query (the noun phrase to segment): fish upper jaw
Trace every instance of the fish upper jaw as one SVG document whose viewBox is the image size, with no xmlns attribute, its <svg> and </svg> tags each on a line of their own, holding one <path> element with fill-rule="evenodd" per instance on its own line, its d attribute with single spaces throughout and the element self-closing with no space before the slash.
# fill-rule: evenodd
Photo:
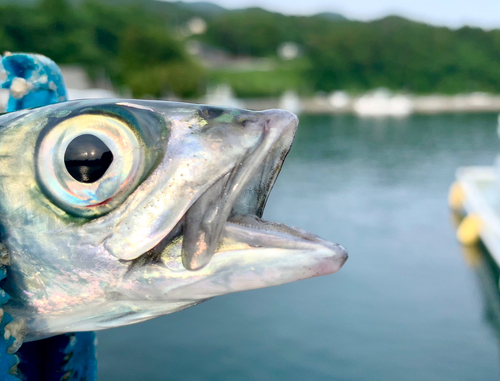
<svg viewBox="0 0 500 381">
<path fill-rule="evenodd" d="M 142 255 L 156 252 L 178 233 L 183 233 L 183 261 L 186 269 L 195 270 L 206 265 L 215 252 L 228 218 L 236 214 L 255 214 L 261 216 L 269 194 L 292 143 L 298 123 L 296 115 L 280 110 L 271 110 L 263 112 L 248 112 L 242 115 L 238 127 L 223 125 L 220 130 L 199 131 L 193 134 L 191 125 L 183 121 L 173 121 L 165 158 L 150 176 L 118 210 L 108 217 L 114 224 L 109 236 L 103 239 L 103 246 L 108 252 L 122 260 L 134 260 Z M 100 220 L 97 229 L 104 224 Z"/>
<path fill-rule="evenodd" d="M 140 284 L 142 279 L 148 279 L 147 283 L 155 285 L 158 299 L 175 298 L 175 291 L 191 287 L 192 282 L 222 283 L 220 289 L 204 293 L 204 298 L 231 292 L 275 285 L 315 276 L 329 274 L 339 270 L 347 259 L 347 251 L 341 246 L 322 239 L 301 229 L 266 221 L 261 219 L 270 192 L 293 141 L 298 121 L 294 114 L 273 109 L 262 114 L 266 116 L 269 128 L 259 146 L 240 164 L 224 175 L 196 200 L 165 238 L 150 251 L 144 254 L 138 262 L 141 266 L 134 266 L 132 260 L 128 279 L 133 279 Z M 234 284 L 223 286 L 223 282 L 216 282 L 215 280 L 224 273 L 228 276 L 229 271 Z M 151 267 L 141 265 L 163 263 L 165 267 L 160 273 Z M 260 272 L 260 277 L 241 275 L 240 269 L 243 273 L 256 274 Z M 193 291 L 193 300 L 203 296 L 197 294 L 199 291 Z M 246 282 L 241 279 L 254 279 Z M 264 269 L 269 266 L 275 270 Z"/>
<path fill-rule="evenodd" d="M 87 230 L 92 230 L 102 243 L 105 250 L 120 260 L 133 260 L 152 249 L 168 235 L 183 217 L 191 206 L 202 195 L 216 182 L 230 172 L 250 154 L 258 148 L 265 134 L 266 126 L 266 119 L 256 113 L 247 112 L 242 115 L 240 124 L 224 124 L 207 126 L 202 123 L 195 123 L 191 118 L 176 118 L 167 116 L 171 132 L 168 141 L 162 142 L 166 147 L 164 156 L 156 167 L 123 204 L 111 213 L 91 222 Z M 102 226 L 108 226 L 108 231 L 102 231 Z"/>
</svg>

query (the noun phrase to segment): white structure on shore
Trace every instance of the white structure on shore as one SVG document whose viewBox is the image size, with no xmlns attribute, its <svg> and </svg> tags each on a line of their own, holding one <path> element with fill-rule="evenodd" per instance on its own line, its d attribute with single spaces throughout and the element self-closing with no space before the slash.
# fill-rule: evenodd
<svg viewBox="0 0 500 381">
<path fill-rule="evenodd" d="M 236 98 L 231 87 L 227 84 L 220 84 L 209 88 L 208 87 L 206 96 L 204 97 L 204 101 L 207 105 L 222 106 L 238 108 L 243 108 L 241 101 Z"/>
<path fill-rule="evenodd" d="M 98 88 L 82 89 L 78 89 L 68 88 L 67 90 L 68 100 L 87 99 L 91 99 L 114 98 L 120 98 L 117 94 L 112 91 Z"/>
<path fill-rule="evenodd" d="M 110 80 L 104 74 L 100 76 L 99 80 L 96 83 L 92 82 L 83 68 L 75 65 L 61 65 L 60 67 L 64 78 L 67 90 L 68 100 L 85 99 L 112 98 L 117 98 L 118 96 L 114 91 Z"/>
<path fill-rule="evenodd" d="M 346 110 L 349 106 L 351 102 L 351 99 L 348 93 L 344 91 L 335 91 L 329 95 L 328 100 L 329 103 L 334 110 L 339 111 Z"/>
<path fill-rule="evenodd" d="M 409 97 L 401 94 L 392 95 L 389 91 L 382 89 L 362 96 L 353 103 L 353 110 L 356 115 L 363 117 L 382 117 L 386 116 L 399 117 L 404 117 L 410 115 L 414 110 L 413 100 Z"/>
<path fill-rule="evenodd" d="M 301 113 L 302 109 L 302 103 L 298 95 L 295 91 L 291 90 L 286 90 L 280 98 L 278 108 L 289 111 L 293 113 L 297 114 Z"/>
</svg>

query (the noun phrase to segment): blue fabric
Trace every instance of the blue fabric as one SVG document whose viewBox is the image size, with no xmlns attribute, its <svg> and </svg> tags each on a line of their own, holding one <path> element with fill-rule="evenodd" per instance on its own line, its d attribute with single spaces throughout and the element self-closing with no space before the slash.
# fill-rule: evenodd
<svg viewBox="0 0 500 381">
<path fill-rule="evenodd" d="M 0 324 L 0 380 L 11 381 L 17 381 L 19 379 L 10 374 L 15 368 L 19 361 L 17 356 L 8 353 L 8 349 L 12 344 L 14 342 L 14 338 L 10 337 L 7 341 L 4 337 L 5 331 L 5 326 L 10 323 L 13 319 L 8 313 L 4 313 L 1 319 Z M 9 296 L 4 290 L 0 288 L 0 307 L 4 304 L 9 300 Z M 5 266 L 0 266 L 0 280 L 3 280 L 6 276 L 6 271 Z"/>
<path fill-rule="evenodd" d="M 2 84 L 2 88 L 10 89 L 13 83 L 17 80 L 21 79 L 25 81 L 29 89 L 24 96 L 10 96 L 6 110 L 8 112 L 17 111 L 23 109 L 48 105 L 67 100 L 66 89 L 61 71 L 53 61 L 43 55 L 18 53 L 7 55 L 2 58 L 2 65 L 7 75 L 7 79 Z"/>
<path fill-rule="evenodd" d="M 18 370 L 17 374 L 21 380 L 34 381 L 92 381 L 97 379 L 96 338 L 93 332 L 70 333 L 34 342 L 25 343 L 17 353 L 19 357 L 7 353 L 7 349 L 15 341 L 12 337 L 8 340 L 4 340 L 5 325 L 12 321 L 12 317 L 5 313 L 0 324 L 0 380 L 11 381 L 19 381 L 19 379 L 11 375 L 14 366 L 18 363 Z M 33 54 L 18 53 L 4 56 L 1 61 L 8 78 L 1 84 L 2 88 L 11 89 L 11 94 L 6 108 L 7 112 L 17 111 L 23 109 L 43 106 L 68 100 L 63 77 L 59 67 L 51 60 L 41 55 Z M 24 84 L 27 91 L 21 94 L 15 92 L 14 96 L 11 87 L 15 82 Z M 0 307 L 8 301 L 9 297 L 0 287 Z M 0 281 L 6 277 L 6 270 L 4 266 L 0 266 Z"/>
</svg>

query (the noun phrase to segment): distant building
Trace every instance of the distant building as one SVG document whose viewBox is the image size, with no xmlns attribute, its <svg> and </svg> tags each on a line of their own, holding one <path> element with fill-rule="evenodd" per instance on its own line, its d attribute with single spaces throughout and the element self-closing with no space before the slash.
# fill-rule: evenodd
<svg viewBox="0 0 500 381">
<path fill-rule="evenodd" d="M 97 88 L 106 90 L 110 91 L 114 91 L 111 81 L 104 71 L 94 80 L 91 80 L 84 68 L 78 65 L 59 65 L 64 77 L 67 89 L 68 88 L 79 90 L 84 90 Z"/>
<path fill-rule="evenodd" d="M 115 98 L 117 97 L 110 80 L 106 77 L 104 73 L 98 77 L 96 81 L 92 81 L 82 67 L 77 65 L 60 65 L 67 89 L 69 100 L 79 99 L 102 98 Z"/>
<path fill-rule="evenodd" d="M 214 69 L 229 69 L 235 71 L 270 71 L 276 69 L 276 64 L 272 59 L 247 56 L 234 56 L 221 49 L 205 43 L 195 40 L 189 40 L 186 44 L 186 49 L 190 55 L 198 57 L 200 63 L 209 68 Z"/>
<path fill-rule="evenodd" d="M 277 52 L 279 57 L 284 60 L 292 60 L 297 58 L 300 54 L 300 48 L 298 44 L 294 42 L 283 42 L 278 48 Z"/>
</svg>

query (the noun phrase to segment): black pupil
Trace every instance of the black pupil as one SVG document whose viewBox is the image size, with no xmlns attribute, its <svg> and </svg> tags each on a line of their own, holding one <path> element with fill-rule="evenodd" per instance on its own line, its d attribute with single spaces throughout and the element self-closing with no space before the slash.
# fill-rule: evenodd
<svg viewBox="0 0 500 381">
<path fill-rule="evenodd" d="M 100 139 L 93 135 L 86 134 L 77 137 L 68 145 L 64 158 L 66 167 L 71 176 L 76 180 L 83 183 L 92 183 L 98 180 L 102 177 L 113 161 L 113 155 L 109 148 Z"/>
</svg>

